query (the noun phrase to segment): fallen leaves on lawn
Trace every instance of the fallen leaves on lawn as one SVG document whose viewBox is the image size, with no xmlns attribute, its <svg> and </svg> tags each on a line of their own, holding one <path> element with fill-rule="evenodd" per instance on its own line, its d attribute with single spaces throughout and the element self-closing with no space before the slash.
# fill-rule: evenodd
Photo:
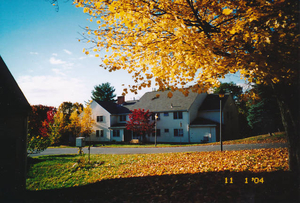
<svg viewBox="0 0 300 203">
<path fill-rule="evenodd" d="M 133 164 L 125 166 L 119 169 L 121 177 L 134 177 L 158 175 L 175 174 L 184 174 L 191 173 L 189 174 L 208 172 L 216 172 L 225 171 L 240 172 L 244 171 L 255 172 L 269 172 L 279 170 L 288 170 L 288 151 L 284 148 L 280 148 L 278 149 L 260 149 L 236 151 L 214 152 L 204 152 L 182 153 L 161 154 L 145 155 L 140 155 L 140 160 Z"/>
<path fill-rule="evenodd" d="M 197 174 L 211 172 L 249 172 L 253 173 L 262 172 L 271 172 L 281 170 L 288 171 L 288 152 L 287 148 L 276 148 L 272 149 L 259 149 L 235 151 L 197 152 L 173 153 L 149 154 L 117 155 L 91 155 L 91 159 L 92 163 L 102 163 L 91 167 L 79 167 L 79 163 L 74 171 L 74 163 L 78 163 L 78 157 L 76 156 L 67 158 L 56 156 L 43 157 L 34 159 L 38 160 L 45 160 L 32 166 L 29 171 L 27 181 L 27 189 L 32 190 L 58 189 L 77 186 L 81 186 L 106 180 L 125 178 L 169 175 L 188 174 Z"/>
</svg>

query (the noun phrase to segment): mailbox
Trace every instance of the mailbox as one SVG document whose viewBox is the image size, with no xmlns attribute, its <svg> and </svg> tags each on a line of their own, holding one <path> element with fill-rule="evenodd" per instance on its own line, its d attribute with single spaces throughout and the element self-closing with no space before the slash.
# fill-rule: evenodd
<svg viewBox="0 0 300 203">
<path fill-rule="evenodd" d="M 85 139 L 84 141 L 85 137 L 77 137 L 76 140 L 76 147 L 84 147 L 85 145 Z"/>
</svg>

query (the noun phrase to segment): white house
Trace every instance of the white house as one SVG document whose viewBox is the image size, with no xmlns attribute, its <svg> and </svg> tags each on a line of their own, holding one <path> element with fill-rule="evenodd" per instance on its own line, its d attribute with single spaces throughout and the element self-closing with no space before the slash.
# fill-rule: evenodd
<svg viewBox="0 0 300 203">
<path fill-rule="evenodd" d="M 91 141 L 96 142 L 104 142 L 115 141 L 119 142 L 126 141 L 130 141 L 132 138 L 131 132 L 126 130 L 126 122 L 128 119 L 128 114 L 132 113 L 128 108 L 124 107 L 125 103 L 122 99 L 125 97 L 119 97 L 119 102 L 117 103 L 112 102 L 96 101 L 94 100 L 91 104 L 92 113 L 92 117 L 95 121 L 94 128 L 93 127 L 94 132 L 90 135 Z M 126 103 L 128 105 L 132 105 L 132 103 Z"/>
<path fill-rule="evenodd" d="M 130 131 L 126 130 L 126 121 L 132 109 L 140 109 L 149 110 L 153 115 L 153 120 L 155 120 L 154 114 L 158 116 L 156 127 L 157 142 L 170 143 L 189 143 L 212 142 L 219 141 L 220 111 L 220 99 L 217 95 L 213 95 L 205 93 L 199 94 L 191 92 L 186 98 L 180 91 L 172 92 L 173 96 L 170 98 L 168 95 L 169 91 L 155 91 L 145 93 L 140 100 L 129 103 L 124 101 L 124 97 L 118 97 L 118 103 L 93 101 L 91 105 L 93 112 L 93 118 L 97 121 L 94 128 L 95 132 L 91 136 L 92 141 L 102 142 L 109 141 L 129 141 L 134 138 L 138 138 Z M 231 95 L 226 95 L 222 100 L 222 131 L 224 139 L 238 138 L 238 113 Z M 147 136 L 147 141 L 154 142 L 155 137 L 155 133 Z"/>
</svg>

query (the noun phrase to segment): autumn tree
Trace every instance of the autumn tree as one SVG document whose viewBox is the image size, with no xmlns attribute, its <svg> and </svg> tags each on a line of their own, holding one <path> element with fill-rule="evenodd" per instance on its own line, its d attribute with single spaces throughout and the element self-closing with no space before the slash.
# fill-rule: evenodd
<svg viewBox="0 0 300 203">
<path fill-rule="evenodd" d="M 63 102 L 58 108 L 58 118 L 57 118 L 59 121 L 59 134 L 61 135 L 60 142 L 62 144 L 69 144 L 70 140 L 70 137 L 76 138 L 75 137 L 74 125 L 71 124 L 71 119 L 70 119 L 72 112 L 76 111 L 77 113 L 81 110 L 83 109 L 83 105 L 76 102 L 77 103 L 67 102 Z"/>
<path fill-rule="evenodd" d="M 92 117 L 92 110 L 90 106 L 91 105 L 87 105 L 83 110 L 83 112 L 80 119 L 81 131 L 80 131 L 84 136 L 88 137 L 94 131 L 93 129 L 93 125 L 95 122 L 95 121 Z"/>
<path fill-rule="evenodd" d="M 114 98 L 117 96 L 114 94 L 115 90 L 114 87 L 110 85 L 110 83 L 106 82 L 108 83 L 103 83 L 98 85 L 94 87 L 94 90 L 92 90 L 92 100 L 107 101 L 114 101 Z"/>
<path fill-rule="evenodd" d="M 298 58 L 299 48 L 299 1 L 291 0 L 276 0 L 272 1 L 258 0 L 222 0 L 218 1 L 202 0 L 102 0 L 74 0 L 76 7 L 84 7 L 84 12 L 90 14 L 90 21 L 96 20 L 98 27 L 86 27 L 86 33 L 84 37 L 87 41 L 94 44 L 93 50 L 83 50 L 88 55 L 90 51 L 99 52 L 105 49 L 108 53 L 103 60 L 105 68 L 111 71 L 123 69 L 132 74 L 136 84 L 128 87 L 133 92 L 150 85 L 153 78 L 161 90 L 170 86 L 172 90 L 180 88 L 185 95 L 190 90 L 198 92 L 204 92 L 213 87 L 219 86 L 218 78 L 223 78 L 226 74 L 239 72 L 241 76 L 250 82 L 272 86 L 277 97 L 283 124 L 289 140 L 289 153 L 290 169 L 295 172 L 300 173 L 300 166 L 299 112 L 298 102 L 299 82 L 299 62 Z M 124 89 L 125 94 L 129 91 Z M 289 99 L 288 94 L 292 95 Z"/>
<path fill-rule="evenodd" d="M 63 117 L 61 113 L 56 112 L 54 116 L 53 117 L 53 122 L 49 123 L 49 132 L 51 140 L 51 145 L 55 145 L 59 143 L 60 141 L 61 135 L 59 129 L 60 131 L 60 126 L 61 118 Z"/>
<path fill-rule="evenodd" d="M 134 109 L 130 115 L 129 113 L 129 121 L 127 121 L 126 128 L 128 130 L 130 130 L 142 137 L 143 140 L 146 140 L 146 136 L 147 134 L 149 135 L 154 131 L 154 127 L 155 123 L 153 122 L 151 122 L 151 118 L 152 114 L 148 111 L 150 110 L 145 111 L 144 109 Z"/>
<path fill-rule="evenodd" d="M 52 143 L 52 137 L 50 125 L 54 122 L 54 116 L 56 112 L 56 108 L 47 106 L 39 105 L 32 105 L 32 110 L 29 115 L 28 124 L 28 133 L 27 144 L 27 148 L 29 152 L 34 153 L 42 151 L 48 148 Z"/>
<path fill-rule="evenodd" d="M 76 107 L 75 105 L 72 110 L 72 112 L 70 116 L 70 124 L 68 125 L 68 129 L 73 132 L 71 133 L 76 137 L 78 137 L 81 131 L 81 121 L 80 114 L 82 113 L 82 109 L 81 107 L 77 108 Z"/>
</svg>

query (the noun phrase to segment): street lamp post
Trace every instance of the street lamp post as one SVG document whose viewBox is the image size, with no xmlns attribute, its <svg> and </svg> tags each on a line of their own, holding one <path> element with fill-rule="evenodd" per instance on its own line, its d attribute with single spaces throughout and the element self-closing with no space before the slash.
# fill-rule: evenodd
<svg viewBox="0 0 300 203">
<path fill-rule="evenodd" d="M 222 99 L 224 96 L 224 91 L 221 89 L 219 93 L 220 103 L 220 147 L 221 151 L 223 151 L 222 138 Z"/>
<path fill-rule="evenodd" d="M 155 117 L 155 148 L 157 144 L 157 122 L 158 116 L 156 112 Z"/>
</svg>

